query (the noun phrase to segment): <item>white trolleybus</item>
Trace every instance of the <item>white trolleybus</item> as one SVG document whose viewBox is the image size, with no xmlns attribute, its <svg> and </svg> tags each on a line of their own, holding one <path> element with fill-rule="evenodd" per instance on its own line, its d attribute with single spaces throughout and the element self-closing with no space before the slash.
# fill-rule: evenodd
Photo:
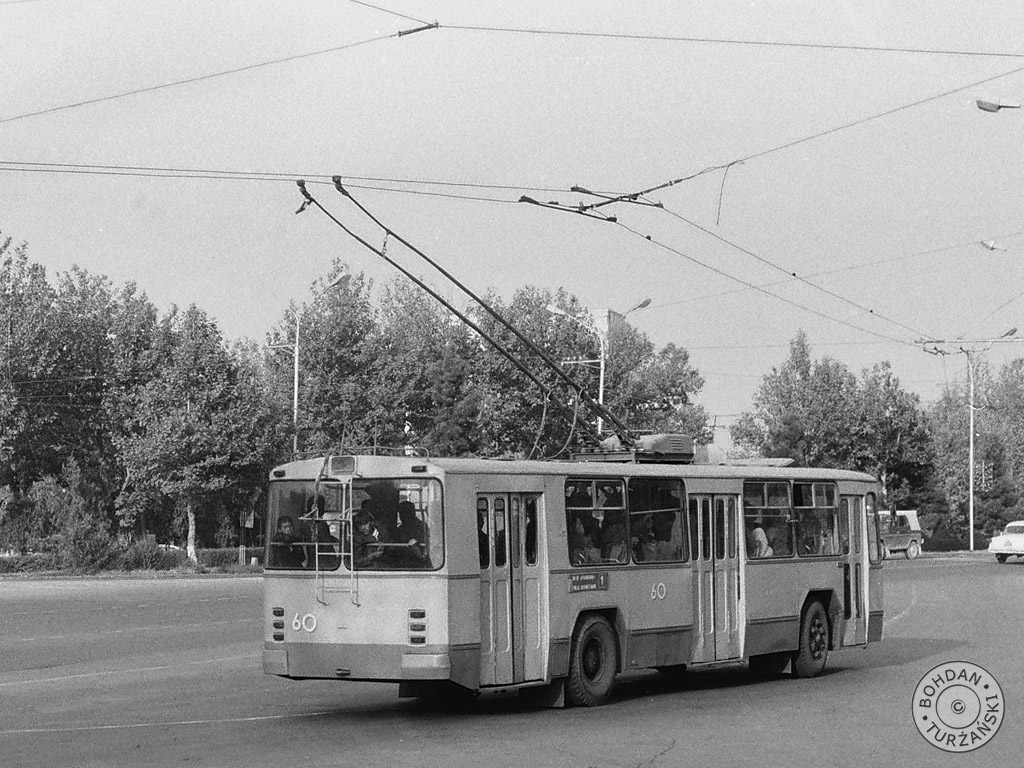
<svg viewBox="0 0 1024 768">
<path fill-rule="evenodd" d="M 600 705 L 608 698 L 617 674 L 631 670 L 748 662 L 754 673 L 814 676 L 823 671 L 829 652 L 881 640 L 883 615 L 877 519 L 878 482 L 871 476 L 850 471 L 773 466 L 677 463 L 692 458 L 692 443 L 676 436 L 647 436 L 630 450 L 557 462 L 338 455 L 295 461 L 271 471 L 265 578 L 265 673 L 295 679 L 327 679 L 399 683 L 399 696 L 421 696 L 456 687 L 471 692 L 517 688 L 544 704 Z"/>
</svg>

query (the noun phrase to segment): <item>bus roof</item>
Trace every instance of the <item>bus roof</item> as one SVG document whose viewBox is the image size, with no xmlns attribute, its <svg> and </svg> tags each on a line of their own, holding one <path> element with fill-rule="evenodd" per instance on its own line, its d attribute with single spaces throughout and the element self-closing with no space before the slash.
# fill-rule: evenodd
<svg viewBox="0 0 1024 768">
<path fill-rule="evenodd" d="M 715 478 L 801 479 L 813 481 L 835 480 L 877 482 L 870 474 L 848 470 L 798 467 L 793 466 L 783 467 L 760 464 L 672 464 L 584 461 L 580 462 L 564 461 L 517 460 L 470 458 L 439 458 L 356 455 L 358 465 L 380 476 L 406 476 L 427 472 L 432 467 L 446 474 L 545 475 L 571 475 L 580 477 L 635 476 L 663 476 Z M 331 456 L 302 459 L 276 467 L 271 473 L 271 479 L 314 479 L 322 470 L 326 478 Z"/>
</svg>

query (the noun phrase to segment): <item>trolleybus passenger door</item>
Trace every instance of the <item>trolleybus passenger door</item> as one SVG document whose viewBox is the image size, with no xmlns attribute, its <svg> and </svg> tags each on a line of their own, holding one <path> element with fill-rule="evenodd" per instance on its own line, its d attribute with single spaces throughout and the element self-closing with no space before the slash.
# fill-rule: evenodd
<svg viewBox="0 0 1024 768">
<path fill-rule="evenodd" d="M 481 572 L 481 685 L 504 685 L 542 678 L 541 567 L 538 542 L 541 528 L 539 494 L 479 494 L 477 500 Z"/>
<path fill-rule="evenodd" d="M 715 495 L 714 500 L 714 527 L 715 617 L 715 659 L 720 660 L 736 658 L 741 655 L 741 630 L 744 623 L 740 614 L 741 596 L 740 567 L 738 533 L 738 497 L 730 495 L 724 496 Z"/>
<path fill-rule="evenodd" d="M 693 580 L 694 617 L 692 662 L 706 662 L 735 658 L 740 655 L 742 619 L 739 614 L 740 600 L 740 572 L 737 534 L 738 502 L 735 496 L 691 496 L 689 502 L 689 515 Z"/>
<path fill-rule="evenodd" d="M 863 645 L 867 639 L 867 605 L 868 571 L 865 530 L 863 522 L 864 518 L 863 498 L 859 496 L 841 496 L 840 501 L 840 533 L 843 561 L 840 566 L 843 570 L 843 613 L 845 624 L 841 645 Z"/>
</svg>

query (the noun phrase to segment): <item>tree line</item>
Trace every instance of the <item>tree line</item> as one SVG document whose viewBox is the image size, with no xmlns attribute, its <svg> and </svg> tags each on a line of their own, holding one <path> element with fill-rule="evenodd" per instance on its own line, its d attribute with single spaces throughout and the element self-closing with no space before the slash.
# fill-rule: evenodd
<svg viewBox="0 0 1024 768">
<path fill-rule="evenodd" d="M 917 509 L 932 548 L 967 548 L 969 513 L 969 416 L 971 404 L 965 380 L 947 383 L 938 401 L 925 407 L 918 396 L 903 389 L 887 362 L 878 363 L 857 375 L 841 362 L 826 356 L 814 361 L 806 335 L 802 331 L 791 341 L 788 359 L 765 375 L 753 398 L 753 408 L 740 417 L 730 430 L 734 443 L 750 454 L 793 459 L 799 465 L 855 469 L 875 475 L 883 485 L 885 506 L 890 509 Z M 993 373 L 982 361 L 976 367 L 975 422 L 975 546 L 982 546 L 1008 522 L 1024 518 L 1021 490 L 1024 485 L 1024 360 L 1017 359 Z"/>
<path fill-rule="evenodd" d="M 268 331 L 263 343 L 226 340 L 211 315 L 195 305 L 161 312 L 134 283 L 116 287 L 110 280 L 76 267 L 49 280 L 45 269 L 8 238 L 0 242 L 0 550 L 55 553 L 66 566 L 97 565 L 118 547 L 140 538 L 182 544 L 194 560 L 195 548 L 257 543 L 267 474 L 273 466 L 291 458 L 294 444 L 303 452 L 413 450 L 429 455 L 563 457 L 584 443 L 578 419 L 590 419 L 579 398 L 489 314 L 470 308 L 475 324 L 526 364 L 529 376 L 403 278 L 379 287 L 339 261 L 302 302 L 294 302 Z M 638 430 L 682 431 L 708 441 L 708 415 L 692 401 L 704 384 L 685 351 L 671 344 L 657 350 L 647 337 L 624 322 L 610 327 L 605 403 Z M 595 360 L 599 338 L 584 325 L 550 314 L 550 304 L 583 319 L 587 311 L 569 293 L 526 286 L 506 300 L 492 293 L 488 302 L 554 361 Z M 597 392 L 597 366 L 565 363 L 583 389 Z M 292 407 L 296 333 L 301 376 L 297 419 Z"/>
<path fill-rule="evenodd" d="M 481 330 L 527 364 L 529 375 L 404 278 L 379 286 L 339 261 L 271 326 L 262 342 L 225 340 L 214 318 L 197 306 L 160 311 L 134 283 L 119 286 L 77 267 L 53 277 L 8 237 L 0 248 L 0 551 L 53 552 L 65 566 L 96 566 L 113 551 L 139 538 L 183 544 L 194 559 L 195 547 L 257 544 L 268 470 L 299 452 L 408 450 L 447 456 L 565 457 L 586 442 L 578 420 L 592 420 L 580 397 L 486 311 L 465 309 Z M 733 442 L 748 455 L 787 456 L 804 465 L 856 468 L 881 476 L 891 508 L 922 507 L 931 525 L 952 539 L 965 536 L 964 388 L 953 386 L 929 409 L 903 389 L 885 362 L 857 376 L 835 359 L 813 360 L 804 334 L 793 340 L 788 361 L 766 374 L 749 411 L 732 428 Z M 708 415 L 695 401 L 705 383 L 685 349 L 672 344 L 659 348 L 625 321 L 608 326 L 604 403 L 635 432 L 682 432 L 704 445 L 714 438 Z M 599 339 L 578 299 L 565 291 L 524 286 L 506 299 L 492 292 L 485 299 L 593 396 L 598 390 Z M 995 376 L 984 373 L 982 386 L 992 406 L 984 413 L 980 451 L 986 480 L 979 494 L 979 529 L 987 533 L 1014 513 L 1024 430 L 1016 398 L 1024 398 L 1024 361 Z M 293 371 L 297 336 L 300 367 L 299 409 L 293 414 Z M 571 317 L 551 314 L 551 304 Z"/>
</svg>

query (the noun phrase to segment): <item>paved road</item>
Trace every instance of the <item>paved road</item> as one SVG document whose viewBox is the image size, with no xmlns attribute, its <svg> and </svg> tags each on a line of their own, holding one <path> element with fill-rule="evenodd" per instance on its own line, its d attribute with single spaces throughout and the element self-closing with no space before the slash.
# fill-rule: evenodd
<svg viewBox="0 0 1024 768">
<path fill-rule="evenodd" d="M 311 766 L 580 766 L 845 766 L 1018 765 L 1024 748 L 1024 668 L 1019 650 L 1024 623 L 1024 562 L 1001 565 L 980 556 L 886 562 L 887 639 L 871 648 L 832 655 L 826 675 L 817 679 L 752 682 L 743 669 L 725 669 L 667 677 L 648 672 L 622 680 L 611 704 L 601 709 L 539 710 L 522 706 L 517 699 L 490 695 L 460 709 L 442 710 L 397 698 L 396 686 L 353 683 L 295 682 L 262 676 L 259 578 L 0 580 L 0 763 L 4 766 Z M 916 683 L 933 665 L 956 659 L 979 663 L 999 680 L 1007 701 L 1007 720 L 993 741 L 970 755 L 949 755 L 923 741 L 911 721 L 910 700 Z"/>
</svg>

